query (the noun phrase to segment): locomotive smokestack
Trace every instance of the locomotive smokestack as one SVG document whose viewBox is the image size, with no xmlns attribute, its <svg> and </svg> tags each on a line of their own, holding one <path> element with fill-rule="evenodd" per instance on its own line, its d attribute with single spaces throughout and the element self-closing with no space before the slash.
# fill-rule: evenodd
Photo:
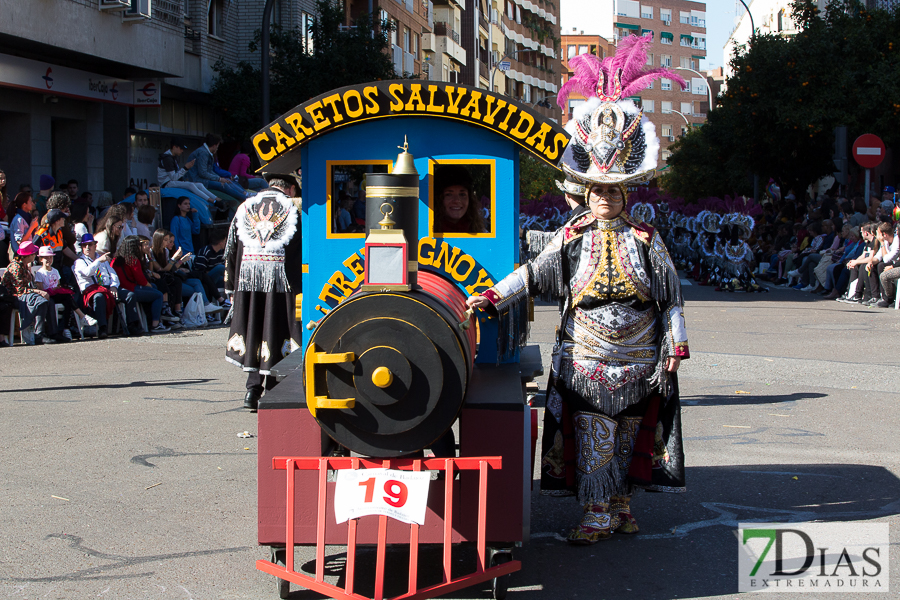
<svg viewBox="0 0 900 600">
<path fill-rule="evenodd" d="M 414 162 L 414 156 L 408 152 L 408 143 L 405 139 L 400 153 L 390 174 L 378 174 L 370 173 L 365 176 L 366 186 L 366 232 L 367 238 L 371 231 L 381 229 L 380 223 L 386 214 L 382 209 L 385 204 L 390 206 L 389 214 L 395 223 L 395 229 L 402 231 L 410 251 L 407 268 L 409 273 L 408 281 L 411 286 L 416 286 L 418 235 L 419 177 Z"/>
</svg>

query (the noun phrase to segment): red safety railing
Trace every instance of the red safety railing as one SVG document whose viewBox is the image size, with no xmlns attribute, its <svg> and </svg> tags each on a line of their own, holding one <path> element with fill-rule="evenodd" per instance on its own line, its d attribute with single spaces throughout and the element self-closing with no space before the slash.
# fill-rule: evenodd
<svg viewBox="0 0 900 600">
<path fill-rule="evenodd" d="M 344 457 L 274 457 L 273 469 L 287 471 L 287 499 L 285 567 L 266 560 L 257 560 L 257 569 L 300 586 L 337 599 L 370 600 L 354 591 L 358 519 L 349 519 L 344 588 L 324 581 L 325 554 L 327 477 L 329 470 L 379 468 L 419 471 L 425 470 L 444 471 L 443 560 L 443 583 L 417 590 L 419 534 L 419 524 L 410 524 L 409 584 L 407 593 L 395 597 L 390 600 L 432 598 L 521 570 L 521 562 L 512 560 L 492 567 L 487 566 L 486 543 L 486 525 L 488 469 L 501 469 L 502 461 L 501 457 L 474 457 L 415 459 L 371 459 Z M 454 477 L 456 470 L 479 471 L 476 572 L 454 579 L 451 574 L 452 550 Z M 295 470 L 318 470 L 315 577 L 295 571 L 294 566 Z M 377 552 L 373 600 L 384 600 L 385 559 L 387 535 L 387 516 L 380 515 L 360 518 L 378 518 Z"/>
</svg>

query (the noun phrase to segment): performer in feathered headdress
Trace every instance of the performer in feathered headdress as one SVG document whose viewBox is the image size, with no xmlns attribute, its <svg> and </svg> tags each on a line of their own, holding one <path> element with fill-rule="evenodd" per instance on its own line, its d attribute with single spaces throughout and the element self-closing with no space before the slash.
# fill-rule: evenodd
<svg viewBox="0 0 900 600">
<path fill-rule="evenodd" d="M 625 183 L 653 177 L 659 147 L 654 128 L 628 96 L 638 93 L 654 79 L 665 75 L 683 85 L 683 79 L 666 69 L 645 70 L 647 48 L 652 42 L 650 37 L 622 39 L 615 56 L 600 60 L 589 54 L 571 59 L 576 75 L 562 87 L 558 99 L 562 107 L 570 93 L 576 90 L 587 98 L 570 125 L 573 137 L 564 154 L 563 169 L 567 176 L 584 184 L 587 211 L 556 232 L 539 255 L 480 296 L 468 298 L 469 305 L 484 308 L 499 315 L 501 353 L 525 342 L 527 335 L 528 298 L 547 293 L 562 299 L 561 321 L 547 393 L 542 456 L 542 493 L 553 495 L 576 494 L 585 512 L 567 539 L 574 544 L 591 544 L 617 533 L 635 533 L 638 529 L 629 502 L 636 486 L 661 491 L 684 491 L 683 464 L 676 369 L 688 353 L 679 276 L 659 234 L 648 223 L 636 224 L 625 211 Z"/>
</svg>

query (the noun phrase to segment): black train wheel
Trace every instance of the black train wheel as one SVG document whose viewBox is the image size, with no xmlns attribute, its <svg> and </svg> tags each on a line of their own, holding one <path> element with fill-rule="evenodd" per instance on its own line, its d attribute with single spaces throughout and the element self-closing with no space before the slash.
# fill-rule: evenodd
<svg viewBox="0 0 900 600">
<path fill-rule="evenodd" d="M 507 596 L 510 575 L 503 575 L 492 580 L 492 597 L 496 600 L 504 600 Z M 511 552 L 495 552 L 491 559 L 490 567 L 497 566 L 510 562 L 512 558 Z"/>
<path fill-rule="evenodd" d="M 425 292 L 360 294 L 338 305 L 317 327 L 309 344 L 326 353 L 355 353 L 354 362 L 317 366 L 316 393 L 334 399 L 355 398 L 355 407 L 346 409 L 317 409 L 316 418 L 323 430 L 338 443 L 362 455 L 388 457 L 405 455 L 427 447 L 449 429 L 459 414 L 467 385 L 469 361 L 463 346 L 457 318 L 440 300 Z M 388 384 L 382 378 L 377 386 L 376 371 L 385 369 L 391 373 Z"/>
</svg>

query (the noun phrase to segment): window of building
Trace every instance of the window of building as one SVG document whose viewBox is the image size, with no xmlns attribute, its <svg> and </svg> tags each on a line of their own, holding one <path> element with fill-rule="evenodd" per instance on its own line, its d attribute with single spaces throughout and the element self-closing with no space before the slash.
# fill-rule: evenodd
<svg viewBox="0 0 900 600">
<path fill-rule="evenodd" d="M 690 68 L 691 66 L 691 59 L 688 57 L 683 56 L 679 58 L 679 66 L 682 68 Z"/>
<path fill-rule="evenodd" d="M 587 45 L 579 45 L 578 50 L 578 54 L 585 54 L 589 53 L 589 46 Z"/>
<path fill-rule="evenodd" d="M 208 34 L 217 37 L 224 37 L 225 21 L 225 0 L 210 0 L 208 7 Z"/>
<path fill-rule="evenodd" d="M 647 54 L 647 58 L 646 65 L 649 66 L 653 66 L 654 64 L 654 56 L 651 52 Z"/>
<path fill-rule="evenodd" d="M 514 5 L 512 1 L 508 0 L 506 4 L 506 9 L 507 17 L 511 19 L 515 19 Z"/>
<path fill-rule="evenodd" d="M 671 67 L 672 59 L 671 55 L 661 55 L 660 58 L 660 66 L 665 67 Z"/>
<path fill-rule="evenodd" d="M 670 114 L 672 111 L 672 102 L 670 101 L 662 101 L 661 104 L 661 112 L 664 114 Z"/>
<path fill-rule="evenodd" d="M 577 49 L 576 45 L 568 45 L 567 50 L 567 56 L 569 60 L 575 56 L 576 56 L 576 49 Z"/>
<path fill-rule="evenodd" d="M 682 127 L 681 125 L 681 135 L 683 136 L 687 134 L 689 130 L 688 126 L 687 125 L 683 125 Z"/>
<path fill-rule="evenodd" d="M 570 99 L 568 102 L 568 110 L 569 118 L 572 118 L 575 108 L 580 105 L 586 101 L 583 99 Z"/>
<path fill-rule="evenodd" d="M 653 19 L 653 7 L 641 5 L 641 18 L 649 19 Z"/>
<path fill-rule="evenodd" d="M 706 38 L 704 37 L 693 36 L 693 42 L 692 47 L 697 49 L 706 50 Z"/>
<path fill-rule="evenodd" d="M 688 116 L 692 115 L 693 111 L 692 106 L 692 102 L 681 102 L 680 105 L 681 106 L 680 111 L 684 114 Z"/>
<path fill-rule="evenodd" d="M 655 109 L 655 102 L 652 100 L 642 99 L 642 105 L 645 113 L 653 113 Z"/>
<path fill-rule="evenodd" d="M 671 9 L 666 9 L 660 8 L 660 17 L 661 21 L 667 24 L 671 23 Z"/>
<path fill-rule="evenodd" d="M 654 89 L 654 83 L 652 80 L 649 85 L 648 84 L 647 89 Z"/>
<path fill-rule="evenodd" d="M 662 35 L 660 39 L 660 42 L 665 45 L 672 45 L 673 41 L 673 39 L 669 33 L 669 36 Z"/>
<path fill-rule="evenodd" d="M 661 89 L 664 91 L 671 91 L 672 87 L 672 83 L 670 79 L 665 78 L 661 78 Z"/>
<path fill-rule="evenodd" d="M 517 24 L 521 24 L 521 10 L 519 6 L 515 4 L 515 20 Z"/>
<path fill-rule="evenodd" d="M 419 34 L 412 34 L 412 52 L 418 60 L 419 38 Z"/>
<path fill-rule="evenodd" d="M 690 68 L 696 70 L 699 68 L 699 61 L 695 59 L 691 58 L 693 59 L 690 59 Z"/>
<path fill-rule="evenodd" d="M 313 29 L 314 17 L 311 13 L 301 12 L 301 34 L 302 34 L 305 51 L 310 56 L 313 52 L 314 46 Z M 387 12 L 382 11 L 384 19 L 387 19 Z"/>
<path fill-rule="evenodd" d="M 403 26 L 403 50 L 406 52 L 410 52 L 411 43 L 410 40 L 410 35 L 411 33 L 408 27 Z"/>
<path fill-rule="evenodd" d="M 529 85 L 525 85 L 524 88 L 524 101 L 528 103 L 532 102 L 531 97 L 532 97 L 531 90 L 531 86 Z"/>
<path fill-rule="evenodd" d="M 689 12 L 686 12 L 680 11 L 680 18 L 679 22 L 682 24 L 690 24 L 690 18 L 691 16 Z"/>
<path fill-rule="evenodd" d="M 650 38 L 654 40 L 654 31 L 650 29 L 642 29 L 641 34 L 641 36 L 645 36 L 649 34 Z"/>
<path fill-rule="evenodd" d="M 668 161 L 671 156 L 671 152 L 668 150 L 663 150 L 661 154 L 663 162 L 664 161 Z"/>
<path fill-rule="evenodd" d="M 603 58 L 602 53 L 602 51 L 598 53 L 598 46 L 596 45 L 591 45 L 590 48 L 590 54 L 595 55 L 601 58 Z"/>
<path fill-rule="evenodd" d="M 627 17 L 638 18 L 640 14 L 640 5 L 638 1 L 634 0 L 618 0 L 616 4 L 617 15 Z"/>
<path fill-rule="evenodd" d="M 672 125 L 662 125 L 661 128 L 661 135 L 665 138 L 671 137 L 672 135 Z"/>
</svg>

